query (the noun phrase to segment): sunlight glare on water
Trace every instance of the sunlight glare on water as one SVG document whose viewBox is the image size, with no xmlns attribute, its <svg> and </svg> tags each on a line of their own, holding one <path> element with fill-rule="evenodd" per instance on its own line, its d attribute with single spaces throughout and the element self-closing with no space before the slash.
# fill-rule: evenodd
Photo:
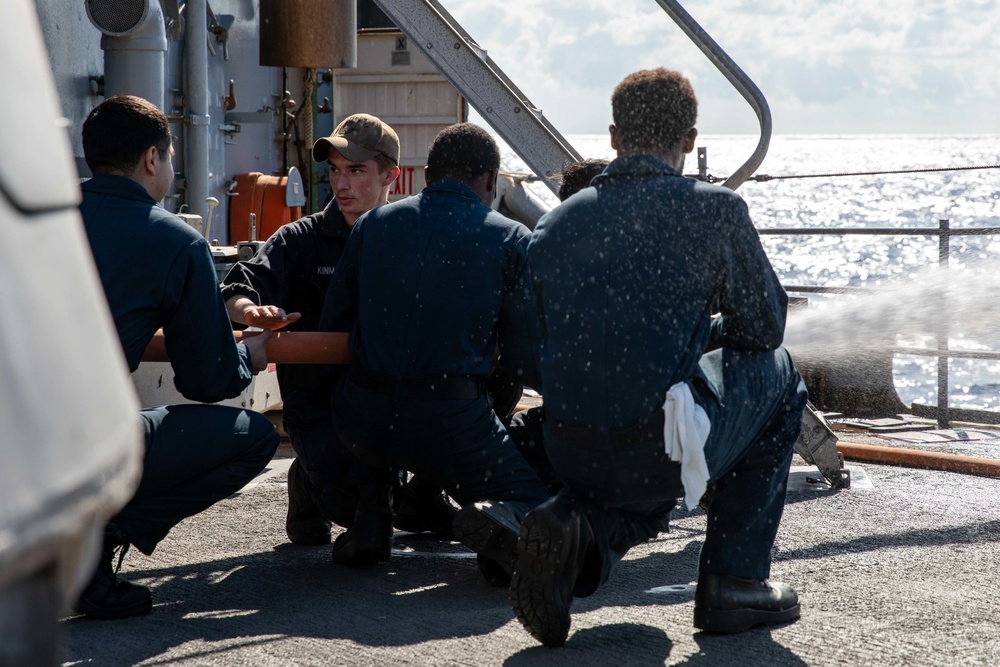
<svg viewBox="0 0 1000 667">
<path fill-rule="evenodd" d="M 1000 236 L 954 236 L 950 243 L 950 272 L 933 272 L 939 253 L 937 236 L 803 236 L 762 234 L 762 243 L 783 284 L 879 288 L 879 292 L 859 301 L 810 295 L 810 305 L 801 318 L 790 316 L 788 343 L 807 330 L 834 355 L 849 348 L 852 337 L 870 332 L 897 336 L 897 344 L 935 348 L 939 325 L 947 320 L 950 347 L 1000 351 L 1000 343 L 989 328 L 1000 325 L 1000 304 L 993 305 L 1000 290 L 1000 273 L 991 269 L 1000 250 Z M 747 203 L 758 229 L 800 227 L 936 228 L 940 219 L 949 219 L 952 229 L 1000 226 L 1000 168 L 964 171 L 809 178 L 744 183 L 738 190 Z M 767 155 L 756 173 L 776 176 L 994 165 L 1000 163 L 1000 135 L 778 135 L 772 137 Z M 1000 409 L 1000 361 L 953 359 L 950 363 L 949 399 L 951 407 Z M 936 403 L 936 361 L 933 357 L 895 355 L 894 374 L 897 391 L 904 402 Z M 749 158 L 759 141 L 755 135 L 700 135 L 696 145 L 707 148 L 709 173 L 722 180 Z M 615 157 L 606 135 L 567 135 L 567 140 L 585 157 Z M 503 168 L 517 172 L 530 171 L 513 152 L 503 147 Z M 543 184 L 531 184 L 530 191 L 551 206 L 557 201 Z M 688 156 L 685 174 L 697 172 L 696 153 Z"/>
</svg>

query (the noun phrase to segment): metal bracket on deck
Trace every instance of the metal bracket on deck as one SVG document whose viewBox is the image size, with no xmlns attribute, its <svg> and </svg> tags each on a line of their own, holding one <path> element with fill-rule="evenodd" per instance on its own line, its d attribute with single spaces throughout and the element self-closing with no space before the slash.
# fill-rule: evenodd
<svg viewBox="0 0 1000 667">
<path fill-rule="evenodd" d="M 813 406 L 808 404 L 803 415 L 802 431 L 794 446 L 794 451 L 808 463 L 816 466 L 825 479 L 834 488 L 850 488 L 850 472 L 843 467 L 843 456 L 837 449 L 837 437 Z"/>
</svg>

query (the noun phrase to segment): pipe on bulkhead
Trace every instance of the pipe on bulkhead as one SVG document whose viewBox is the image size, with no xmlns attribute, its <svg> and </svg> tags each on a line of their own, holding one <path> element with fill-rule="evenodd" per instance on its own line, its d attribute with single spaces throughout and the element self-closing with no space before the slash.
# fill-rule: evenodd
<svg viewBox="0 0 1000 667">
<path fill-rule="evenodd" d="M 104 90 L 106 98 L 117 95 L 132 95 L 144 98 L 159 108 L 164 109 L 165 81 L 165 58 L 168 46 L 163 12 L 158 0 L 86 0 L 86 10 L 91 23 L 102 32 L 101 47 L 104 52 Z"/>
<path fill-rule="evenodd" d="M 209 107 L 210 101 L 208 75 L 208 39 L 207 0 L 187 0 L 185 5 L 184 94 L 186 101 L 185 128 L 185 143 L 183 171 L 185 178 L 185 201 L 189 211 L 206 219 L 207 215 L 206 200 L 209 196 L 210 118 Z"/>
</svg>

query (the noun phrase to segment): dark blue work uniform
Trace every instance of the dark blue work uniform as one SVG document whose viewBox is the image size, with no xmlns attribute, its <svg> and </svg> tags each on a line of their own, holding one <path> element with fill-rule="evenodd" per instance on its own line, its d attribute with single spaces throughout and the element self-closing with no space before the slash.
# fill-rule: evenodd
<svg viewBox="0 0 1000 667">
<path fill-rule="evenodd" d="M 339 382 L 331 405 L 341 438 L 365 462 L 386 472 L 392 466 L 406 469 L 438 485 L 462 505 L 481 500 L 519 501 L 532 507 L 548 496 L 545 486 L 512 443 L 484 388 L 499 344 L 501 363 L 509 374 L 531 387 L 537 384 L 532 343 L 534 312 L 523 277 L 528 229 L 486 207 L 470 187 L 452 179 L 430 185 L 419 195 L 369 211 L 356 222 L 330 286 L 321 322 L 322 331 L 350 331 L 351 366 Z"/>
<path fill-rule="evenodd" d="M 544 331 L 540 367 L 544 384 L 546 453 L 568 490 L 588 499 L 586 512 L 594 530 L 598 556 L 578 582 L 575 596 L 593 592 L 628 549 L 658 534 L 665 514 L 683 494 L 679 466 L 664 453 L 662 406 L 667 389 L 685 380 L 712 423 L 705 451 L 714 492 L 700 565 L 703 572 L 766 579 L 770 566 L 770 553 L 783 509 L 788 468 L 806 400 L 804 385 L 782 344 L 787 298 L 763 251 L 743 200 L 730 190 L 685 178 L 662 160 L 650 155 L 628 155 L 617 158 L 585 189 L 542 218 L 527 250 Z"/>
<path fill-rule="evenodd" d="M 205 240 L 177 217 L 158 206 L 143 187 L 128 178 L 100 174 L 83 184 L 81 213 L 97 267 L 130 371 L 137 369 L 143 353 L 156 330 L 162 328 L 177 390 L 189 400 L 211 403 L 238 395 L 253 379 L 253 367 L 246 347 L 236 344 L 218 285 L 213 260 Z M 120 526 L 139 550 L 148 555 L 174 525 L 237 491 L 264 468 L 273 455 L 280 438 L 264 415 L 241 409 L 207 405 L 173 405 L 142 410 L 146 449 L 143 472 L 136 494 L 112 521 Z"/>
<path fill-rule="evenodd" d="M 258 305 L 275 305 L 289 312 L 300 312 L 302 318 L 284 328 L 290 331 L 316 331 L 329 283 L 351 230 L 334 199 L 323 211 L 284 225 L 272 235 L 253 259 L 236 264 L 223 281 L 222 292 L 225 300 L 237 295 L 245 296 Z M 349 486 L 348 476 L 353 457 L 339 442 L 330 413 L 330 381 L 340 375 L 340 367 L 297 364 L 277 364 L 277 372 L 283 407 L 283 426 L 290 439 L 299 462 L 309 477 L 312 499 L 325 517 L 343 526 L 352 526 L 356 502 L 355 493 Z"/>
</svg>

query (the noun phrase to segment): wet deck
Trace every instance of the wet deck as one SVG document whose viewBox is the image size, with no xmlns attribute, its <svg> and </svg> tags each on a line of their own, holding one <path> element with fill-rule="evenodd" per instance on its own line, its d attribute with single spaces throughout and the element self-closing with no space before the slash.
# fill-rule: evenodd
<svg viewBox="0 0 1000 667">
<path fill-rule="evenodd" d="M 62 622 L 65 665 L 594 665 L 1000 665 L 1000 567 L 1000 479 L 852 462 L 853 488 L 836 491 L 806 481 L 814 469 L 794 468 L 784 520 L 775 547 L 773 577 L 796 585 L 802 601 L 802 620 L 791 625 L 726 637 L 697 634 L 692 627 L 693 583 L 706 520 L 701 510 L 678 515 L 672 532 L 632 551 L 602 591 L 574 603 L 572 633 L 564 649 L 539 647 L 514 619 L 504 591 L 485 584 L 471 555 L 458 545 L 397 532 L 392 560 L 382 566 L 360 570 L 333 566 L 329 547 L 295 547 L 284 540 L 287 451 L 284 447 L 265 473 L 241 493 L 180 524 L 150 558 L 130 551 L 122 575 L 152 586 L 155 606 L 150 616 L 113 622 L 72 619 Z M 1000 458 L 1000 441 L 976 441 L 974 456 Z"/>
</svg>

